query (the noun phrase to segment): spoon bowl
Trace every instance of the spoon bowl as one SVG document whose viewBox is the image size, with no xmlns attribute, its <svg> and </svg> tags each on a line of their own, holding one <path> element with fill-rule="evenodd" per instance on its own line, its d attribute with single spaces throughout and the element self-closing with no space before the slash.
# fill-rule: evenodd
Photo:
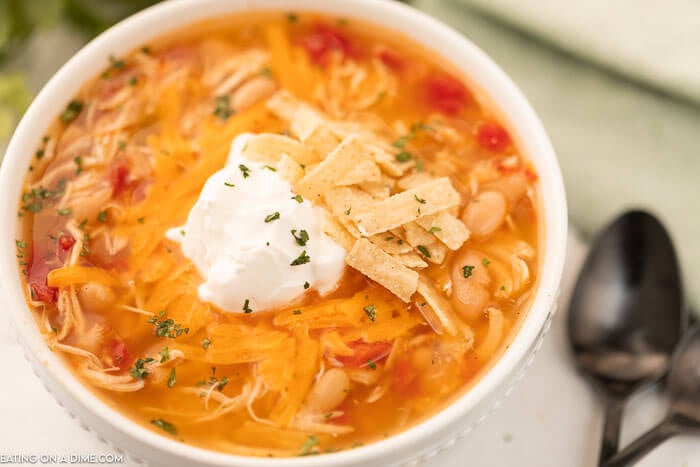
<svg viewBox="0 0 700 467">
<path fill-rule="evenodd" d="M 568 335 L 575 359 L 579 368 L 606 398 L 606 421 L 600 458 L 601 464 L 617 451 L 620 422 L 625 399 L 641 388 L 658 380 L 667 372 L 673 352 L 681 338 L 687 318 L 685 311 L 679 265 L 671 239 L 662 224 L 652 215 L 643 211 L 630 211 L 620 216 L 601 232 L 592 245 L 573 293 L 568 314 Z"/>
</svg>

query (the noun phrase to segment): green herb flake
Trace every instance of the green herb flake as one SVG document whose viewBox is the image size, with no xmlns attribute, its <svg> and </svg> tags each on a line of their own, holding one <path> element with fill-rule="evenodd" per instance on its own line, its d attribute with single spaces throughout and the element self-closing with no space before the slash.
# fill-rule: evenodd
<svg viewBox="0 0 700 467">
<path fill-rule="evenodd" d="M 417 202 L 421 204 L 425 204 L 426 202 L 427 201 L 423 198 L 421 198 L 414 194 L 414 197 Z"/>
<path fill-rule="evenodd" d="M 130 86 L 136 86 L 138 83 L 138 77 L 135 75 L 130 78 L 128 83 L 129 83 Z"/>
<path fill-rule="evenodd" d="M 139 217 L 138 219 L 137 217 L 137 222 L 140 224 L 144 224 L 145 220 L 145 218 L 143 217 Z"/>
<path fill-rule="evenodd" d="M 164 310 L 156 316 L 149 318 L 147 322 L 154 325 L 154 332 L 157 337 L 162 337 L 175 338 L 179 337 L 183 334 L 189 334 L 189 328 L 187 327 L 183 328 L 181 324 L 175 323 L 172 318 L 164 319 L 165 315 Z"/>
<path fill-rule="evenodd" d="M 224 185 L 228 187 L 235 187 L 235 185 L 231 183 L 227 182 L 224 182 Z"/>
<path fill-rule="evenodd" d="M 177 430 L 173 424 L 161 418 L 157 418 L 159 419 L 154 419 L 150 421 L 150 423 L 161 429 L 166 432 L 174 436 L 177 434 Z"/>
<path fill-rule="evenodd" d="M 466 265 L 462 268 L 464 278 L 469 278 L 472 274 L 473 271 L 475 267 L 476 266 Z"/>
<path fill-rule="evenodd" d="M 264 169 L 265 168 L 273 172 L 277 172 L 277 169 L 269 165 L 264 165 Z"/>
<path fill-rule="evenodd" d="M 375 362 L 374 362 L 370 359 L 369 358 L 366 362 L 367 367 L 371 369 L 372 370 L 376 370 L 377 368 L 377 366 Z"/>
<path fill-rule="evenodd" d="M 502 285 L 499 290 L 503 291 L 507 290 L 506 289 L 504 285 Z"/>
<path fill-rule="evenodd" d="M 245 314 L 249 314 L 249 313 L 253 312 L 253 308 L 252 310 L 249 305 L 250 301 L 249 299 L 246 299 L 244 302 L 242 310 L 243 310 Z"/>
<path fill-rule="evenodd" d="M 161 357 L 160 362 L 160 363 L 164 363 L 170 360 L 169 350 L 167 346 L 164 346 L 160 352 Z"/>
<path fill-rule="evenodd" d="M 310 262 L 311 257 L 307 255 L 306 250 L 304 250 L 297 258 L 290 263 L 291 266 L 296 266 L 305 264 Z"/>
<path fill-rule="evenodd" d="M 412 159 L 413 155 L 409 152 L 405 151 L 401 151 L 403 152 L 398 153 L 395 157 L 397 161 L 403 163 L 407 162 Z"/>
<path fill-rule="evenodd" d="M 21 240 L 15 240 L 17 248 L 23 249 L 21 248 L 26 248 L 27 246 L 26 242 Z"/>
<path fill-rule="evenodd" d="M 304 290 L 306 290 L 310 287 L 310 283 L 307 281 L 306 281 L 303 286 Z"/>
<path fill-rule="evenodd" d="M 286 16 L 287 21 L 291 22 L 292 23 L 296 23 L 298 20 L 299 19 L 298 14 L 297 14 L 293 12 L 289 12 Z"/>
<path fill-rule="evenodd" d="M 487 267 L 492 263 L 487 258 L 483 258 L 482 261 L 482 265 L 486 267 Z"/>
<path fill-rule="evenodd" d="M 429 233 L 433 233 L 440 232 L 442 229 L 440 227 L 434 226 L 429 229 Z"/>
<path fill-rule="evenodd" d="M 259 73 L 260 76 L 268 78 L 272 78 L 273 73 L 270 67 L 264 67 Z"/>
<path fill-rule="evenodd" d="M 221 391 L 227 385 L 229 381 L 227 377 L 225 376 L 223 376 L 219 382 L 217 389 Z"/>
<path fill-rule="evenodd" d="M 203 339 L 201 344 L 202 344 L 203 349 L 208 350 L 211 344 L 211 340 L 208 337 Z"/>
<path fill-rule="evenodd" d="M 124 60 L 122 59 L 118 59 L 113 56 L 108 57 L 110 61 L 110 65 L 112 68 L 120 70 L 125 68 L 126 64 Z"/>
<path fill-rule="evenodd" d="M 173 367 L 170 372 L 167 382 L 167 388 L 171 388 L 175 385 L 176 381 L 176 369 Z"/>
<path fill-rule="evenodd" d="M 119 151 L 123 151 L 126 148 L 127 144 L 125 141 L 121 140 L 117 143 Z"/>
<path fill-rule="evenodd" d="M 150 55 L 151 53 L 151 51 L 150 47 L 146 46 L 145 46 L 141 48 L 141 52 L 147 55 Z"/>
<path fill-rule="evenodd" d="M 45 155 L 45 151 L 44 149 L 40 149 L 36 151 L 35 156 L 37 159 L 41 159 Z"/>
<path fill-rule="evenodd" d="M 148 370 L 144 365 L 155 362 L 155 359 L 151 358 L 140 358 L 135 361 L 134 367 L 130 368 L 129 372 L 134 379 L 141 380 L 145 378 L 149 374 Z"/>
<path fill-rule="evenodd" d="M 305 230 L 301 230 L 299 231 L 299 235 L 297 235 L 297 230 L 293 229 L 292 228 L 291 233 L 295 240 L 298 246 L 305 246 L 309 240 L 309 236 L 307 231 Z"/>
<path fill-rule="evenodd" d="M 366 305 L 363 309 L 370 320 L 370 321 L 374 322 L 376 317 L 375 307 L 374 304 Z"/>
<path fill-rule="evenodd" d="M 297 309 L 292 311 L 293 315 L 300 315 L 302 314 L 301 310 Z"/>
<path fill-rule="evenodd" d="M 424 257 L 429 258 L 431 257 L 429 250 L 424 246 L 423 245 L 419 245 L 416 247 Z"/>
<path fill-rule="evenodd" d="M 280 218 L 280 214 L 279 212 L 275 212 L 265 217 L 264 221 L 265 223 L 269 223 L 275 220 L 281 219 Z"/>
<path fill-rule="evenodd" d="M 72 211 L 71 210 L 70 208 L 65 208 L 61 209 L 58 209 L 56 210 L 57 214 L 62 216 L 66 216 L 70 215 Z"/>
<path fill-rule="evenodd" d="M 290 198 L 294 200 L 298 203 L 303 203 L 303 197 L 300 195 L 298 194 Z"/>
<path fill-rule="evenodd" d="M 350 215 L 351 211 L 351 209 L 353 208 L 349 207 L 344 211 L 345 215 Z"/>
<path fill-rule="evenodd" d="M 299 456 L 305 456 L 309 455 L 313 453 L 313 448 L 319 445 L 320 443 L 319 439 L 314 435 L 309 435 L 307 439 L 301 447 Z"/>
<path fill-rule="evenodd" d="M 106 221 L 107 216 L 107 212 L 105 211 L 99 211 L 97 215 L 97 221 L 103 223 Z"/>
<path fill-rule="evenodd" d="M 241 171 L 243 178 L 248 178 L 250 175 L 250 169 L 246 166 L 242 164 L 239 164 L 239 170 Z"/>
<path fill-rule="evenodd" d="M 215 99 L 215 108 L 212 115 L 214 115 L 223 121 L 226 121 L 233 113 L 230 107 L 230 98 L 227 94 L 222 96 L 217 96 Z"/>
<path fill-rule="evenodd" d="M 84 105 L 82 101 L 73 99 L 67 105 L 65 109 L 60 116 L 61 121 L 65 123 L 70 123 L 76 119 L 80 114 L 83 109 Z"/>
</svg>

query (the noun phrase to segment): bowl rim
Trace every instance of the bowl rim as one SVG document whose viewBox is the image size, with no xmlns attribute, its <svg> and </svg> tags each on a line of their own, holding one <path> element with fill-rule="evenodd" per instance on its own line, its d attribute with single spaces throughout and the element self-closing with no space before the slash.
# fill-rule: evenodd
<svg viewBox="0 0 700 467">
<path fill-rule="evenodd" d="M 9 312 L 27 354 L 35 365 L 44 366 L 43 376 L 52 384 L 63 389 L 65 397 L 102 423 L 116 430 L 123 437 L 191 461 L 210 465 L 291 466 L 354 465 L 378 459 L 392 453 L 412 453 L 427 438 L 454 426 L 488 398 L 515 370 L 537 339 L 556 301 L 564 263 L 568 222 L 564 185 L 554 150 L 539 119 L 525 97 L 509 77 L 478 47 L 452 28 L 420 11 L 391 0 L 364 0 L 319 2 L 311 0 L 172 0 L 148 8 L 120 22 L 87 44 L 66 63 L 41 90 L 21 120 L 10 141 L 0 171 L 0 198 L 9 201 L 0 206 L 0 218 L 8 219 L 0 228 L 0 275 L 0 283 L 4 284 Z M 151 431 L 112 408 L 75 377 L 59 357 L 48 348 L 25 301 L 13 247 L 19 225 L 16 211 L 24 177 L 32 155 L 44 131 L 63 106 L 84 82 L 83 76 L 93 77 L 105 65 L 110 54 L 126 52 L 178 27 L 225 13 L 243 12 L 249 10 L 310 11 L 361 19 L 408 36 L 413 40 L 438 53 L 448 62 L 478 84 L 495 103 L 510 126 L 518 128 L 517 135 L 528 135 L 520 144 L 528 147 L 529 159 L 536 165 L 540 180 L 541 203 L 543 207 L 545 238 L 541 239 L 543 251 L 540 282 L 528 313 L 507 349 L 491 367 L 469 390 L 438 413 L 402 432 L 358 448 L 315 457 L 266 459 L 226 454 L 184 444 Z M 467 72 L 468 62 L 476 69 Z"/>
</svg>

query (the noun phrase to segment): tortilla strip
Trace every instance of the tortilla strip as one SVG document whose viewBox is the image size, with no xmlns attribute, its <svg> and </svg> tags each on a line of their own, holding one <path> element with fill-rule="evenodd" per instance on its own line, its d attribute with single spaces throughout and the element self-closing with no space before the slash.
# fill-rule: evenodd
<svg viewBox="0 0 700 467">
<path fill-rule="evenodd" d="M 428 183 L 434 178 L 426 172 L 414 172 L 404 176 L 397 181 L 397 185 L 399 189 L 403 190 L 407 190 L 426 183 Z"/>
<path fill-rule="evenodd" d="M 308 198 L 313 200 L 317 199 L 324 193 L 335 186 L 342 186 L 351 185 L 367 181 L 381 181 L 381 172 L 371 157 L 367 156 L 366 150 L 357 137 L 351 136 L 344 140 L 316 167 L 310 170 L 299 182 L 296 187 L 297 191 Z"/>
<path fill-rule="evenodd" d="M 341 223 L 328 213 L 324 213 L 322 228 L 326 234 L 348 251 L 352 248 L 356 240 Z"/>
<path fill-rule="evenodd" d="M 415 222 L 411 222 L 403 225 L 406 239 L 410 245 L 415 247 L 419 245 L 429 246 L 437 242 L 437 238 L 420 226 Z"/>
<path fill-rule="evenodd" d="M 281 158 L 277 165 L 277 171 L 280 177 L 293 185 L 301 179 L 304 175 L 304 171 L 297 161 L 293 159 L 286 154 L 282 154 Z"/>
<path fill-rule="evenodd" d="M 445 259 L 447 251 L 447 247 L 441 243 L 436 241 L 429 245 L 422 245 L 423 248 L 428 252 L 429 256 L 424 256 L 422 251 L 421 254 L 423 256 L 429 261 L 436 264 L 442 264 Z"/>
<path fill-rule="evenodd" d="M 381 168 L 388 174 L 394 177 L 400 177 L 408 170 L 415 166 L 415 161 L 411 160 L 404 162 L 399 162 L 396 158 L 396 154 L 390 152 L 378 146 L 368 144 L 367 146 L 370 150 L 370 154 Z"/>
<path fill-rule="evenodd" d="M 405 266 L 410 268 L 419 269 L 423 269 L 429 265 L 421 258 L 421 256 L 413 252 L 408 253 L 391 255 L 395 258 Z"/>
<path fill-rule="evenodd" d="M 286 154 L 299 164 L 307 165 L 319 161 L 302 143 L 287 136 L 269 133 L 264 133 L 250 138 L 243 152 L 244 156 L 251 160 L 264 162 L 270 164 L 276 164 L 280 159 L 282 154 Z"/>
<path fill-rule="evenodd" d="M 359 229 L 364 235 L 368 236 L 387 231 L 425 216 L 447 209 L 460 203 L 460 195 L 452 186 L 449 178 L 444 177 L 394 195 L 382 201 L 375 202 L 367 208 L 357 213 L 355 217 Z"/>
<path fill-rule="evenodd" d="M 333 216 L 356 238 L 360 238 L 361 234 L 354 223 L 356 212 L 366 208 L 373 200 L 370 195 L 354 187 L 339 187 L 327 191 L 323 197 L 325 202 Z"/>
<path fill-rule="evenodd" d="M 409 253 L 413 251 L 413 247 L 401 238 L 392 233 L 383 233 L 374 235 L 368 238 L 371 242 L 378 246 L 387 253 L 395 255 Z"/>
<path fill-rule="evenodd" d="M 295 114 L 302 104 L 299 100 L 286 90 L 280 90 L 268 99 L 267 104 L 267 108 L 276 116 L 284 120 L 292 120 Z"/>
<path fill-rule="evenodd" d="M 366 239 L 362 238 L 356 241 L 353 247 L 346 257 L 346 263 L 386 288 L 407 303 L 416 290 L 419 276 L 417 272 L 406 267 L 397 260 Z"/>
<path fill-rule="evenodd" d="M 431 233 L 451 250 L 457 250 L 469 239 L 470 233 L 463 222 L 447 211 L 441 211 L 432 215 L 425 216 L 417 220 L 416 223 L 427 231 Z"/>
<path fill-rule="evenodd" d="M 290 129 L 293 135 L 297 136 L 304 144 L 318 159 L 322 159 L 338 145 L 340 140 L 331 133 L 323 116 L 317 111 L 307 106 L 301 106 L 294 115 L 290 122 Z"/>
</svg>

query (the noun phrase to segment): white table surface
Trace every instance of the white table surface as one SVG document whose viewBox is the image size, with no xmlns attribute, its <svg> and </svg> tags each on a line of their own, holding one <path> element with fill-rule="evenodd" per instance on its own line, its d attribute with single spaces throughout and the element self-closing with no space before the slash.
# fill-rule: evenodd
<svg viewBox="0 0 700 467">
<path fill-rule="evenodd" d="M 588 386 L 571 367 L 564 331 L 564 315 L 568 294 L 584 253 L 584 247 L 572 236 L 559 313 L 555 316 L 552 328 L 532 367 L 506 401 L 469 436 L 452 449 L 442 453 L 428 463 L 430 467 L 484 466 L 553 467 L 589 467 L 595 464 L 601 421 L 601 410 L 599 402 Z M 21 454 L 108 454 L 110 449 L 85 430 L 62 409 L 44 388 L 25 360 L 5 312 L 0 312 L 0 367 L 4 380 L 0 388 L 0 455 Z M 669 440 L 640 463 L 640 467 L 700 467 L 700 439 L 687 437 Z M 623 442 L 627 442 L 661 418 L 666 405 L 654 390 L 632 400 L 628 406 L 623 431 Z"/>
</svg>

